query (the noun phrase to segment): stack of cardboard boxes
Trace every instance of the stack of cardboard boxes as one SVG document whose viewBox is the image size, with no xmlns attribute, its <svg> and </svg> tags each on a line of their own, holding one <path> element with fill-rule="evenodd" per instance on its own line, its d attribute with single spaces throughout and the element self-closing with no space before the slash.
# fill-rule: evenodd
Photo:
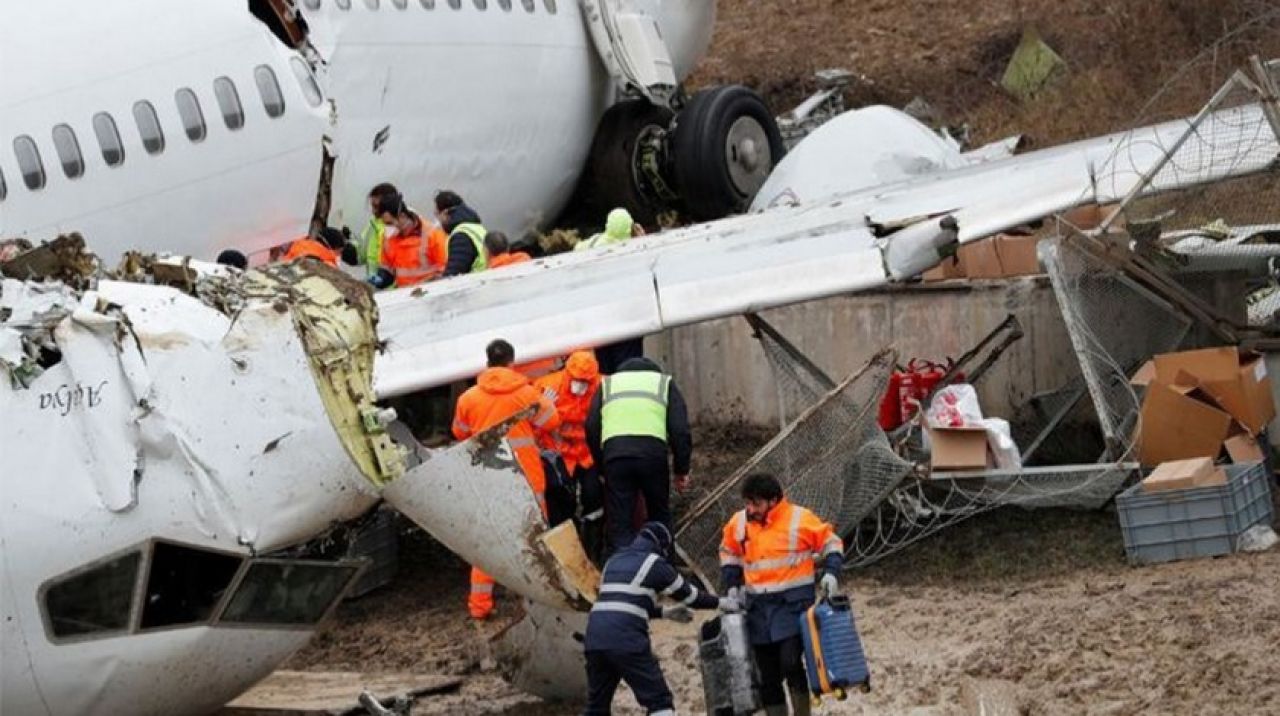
<svg viewBox="0 0 1280 716">
<path fill-rule="evenodd" d="M 1264 459 L 1257 437 L 1276 414 L 1265 363 L 1260 355 L 1241 351 L 1234 347 L 1218 347 L 1156 356 L 1133 376 L 1132 383 L 1146 388 L 1137 437 L 1140 463 L 1148 467 L 1162 466 L 1143 482 L 1146 489 L 1186 485 L 1202 486 L 1220 477 L 1212 471 L 1212 462 L 1224 454 L 1234 463 L 1253 462 Z M 1205 471 L 1203 459 L 1208 461 L 1211 470 Z M 1195 464 L 1173 464 L 1190 460 Z"/>
</svg>

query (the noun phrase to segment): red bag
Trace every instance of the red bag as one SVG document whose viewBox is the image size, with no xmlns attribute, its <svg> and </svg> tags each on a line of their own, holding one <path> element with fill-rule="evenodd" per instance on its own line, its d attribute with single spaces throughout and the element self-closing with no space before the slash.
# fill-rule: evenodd
<svg viewBox="0 0 1280 716">
<path fill-rule="evenodd" d="M 921 404 L 941 381 L 954 363 L 949 358 L 946 365 L 912 358 L 905 367 L 890 374 L 887 390 L 881 401 L 878 416 L 878 422 L 882 430 L 890 431 L 909 421 L 919 412 Z M 951 382 L 963 382 L 964 378 L 963 373 L 956 373 Z"/>
</svg>

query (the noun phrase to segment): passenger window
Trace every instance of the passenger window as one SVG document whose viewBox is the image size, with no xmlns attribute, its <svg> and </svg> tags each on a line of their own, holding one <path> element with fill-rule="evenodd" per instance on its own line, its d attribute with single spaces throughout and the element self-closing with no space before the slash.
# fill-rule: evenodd
<svg viewBox="0 0 1280 716">
<path fill-rule="evenodd" d="M 188 88 L 181 88 L 175 94 L 175 100 L 187 137 L 193 142 L 200 142 L 206 137 L 207 128 L 198 99 L 194 92 Z"/>
<path fill-rule="evenodd" d="M 48 626 L 54 638 L 127 631 L 130 625 L 133 599 L 142 552 L 134 551 L 117 557 L 78 573 L 52 582 L 45 591 L 43 602 Z"/>
<path fill-rule="evenodd" d="M 314 10 L 318 10 L 321 5 L 321 0 L 305 0 L 304 4 L 307 9 Z"/>
<path fill-rule="evenodd" d="M 557 10 L 556 0 L 544 0 L 544 4 L 546 9 L 549 14 L 555 14 Z"/>
<path fill-rule="evenodd" d="M 244 112 L 235 86 L 230 78 L 223 76 L 215 79 L 214 84 L 215 97 L 227 128 L 231 130 L 237 130 L 242 128 L 244 124 Z"/>
<path fill-rule="evenodd" d="M 421 7 L 426 10 L 435 10 L 435 0 L 420 0 Z"/>
<path fill-rule="evenodd" d="M 457 10 L 461 9 L 461 0 L 448 0 L 448 4 L 452 9 Z"/>
<path fill-rule="evenodd" d="M 144 148 L 147 152 L 154 155 L 163 152 L 165 145 L 163 133 L 158 117 L 153 106 L 150 102 L 143 100 L 135 103 L 133 107 L 133 113 Z"/>
<path fill-rule="evenodd" d="M 268 65 L 260 65 L 254 69 L 255 82 L 265 109 L 270 118 L 279 118 L 285 111 L 285 103 L 274 72 Z"/>
<path fill-rule="evenodd" d="M 342 10 L 349 10 L 351 6 L 351 0 L 335 0 L 335 3 L 338 8 Z"/>
<path fill-rule="evenodd" d="M 83 157 L 73 129 L 69 125 L 60 124 L 53 128 L 52 135 L 54 146 L 65 175 L 71 179 L 76 179 L 83 175 L 84 169 Z"/>
<path fill-rule="evenodd" d="M 406 0 L 392 0 L 393 6 L 400 10 L 404 10 L 407 9 L 408 1 Z"/>
<path fill-rule="evenodd" d="M 535 12 L 535 0 L 522 0 L 522 4 L 524 8 L 527 12 L 531 13 Z"/>
<path fill-rule="evenodd" d="M 113 118 L 107 112 L 99 112 L 93 116 L 93 128 L 104 160 L 109 167 L 119 166 L 124 160 L 124 150 L 116 124 Z"/>
<path fill-rule="evenodd" d="M 16 138 L 13 143 L 14 150 L 18 165 L 23 177 L 24 184 L 31 190 L 39 190 L 45 186 L 46 176 L 37 146 L 34 140 L 28 135 L 23 135 Z"/>
<path fill-rule="evenodd" d="M 258 560 L 249 567 L 218 622 L 270 624 L 304 626 L 318 623 L 341 596 L 358 571 L 357 567 L 348 563 L 301 562 L 296 560 Z"/>
<path fill-rule="evenodd" d="M 6 185 L 2 169 L 0 169 L 0 201 L 2 201 L 6 198 L 7 194 L 7 185 Z"/>
<path fill-rule="evenodd" d="M 319 106 L 323 98 L 319 85 L 306 63 L 298 57 L 290 57 L 290 64 L 291 68 L 308 104 L 313 107 Z"/>
<path fill-rule="evenodd" d="M 369 9 L 374 10 L 379 9 L 379 0 L 364 0 L 365 4 Z"/>
<path fill-rule="evenodd" d="M 475 8 L 482 11 L 487 9 L 487 0 L 474 0 Z"/>
<path fill-rule="evenodd" d="M 501 9 L 508 12 L 512 9 L 512 0 L 498 0 L 498 3 Z"/>
<path fill-rule="evenodd" d="M 141 629 L 148 629 L 182 625 L 200 624 L 211 620 L 215 608 L 225 594 L 243 561 L 242 557 L 179 545 L 159 542 L 154 545 L 142 609 Z"/>
</svg>

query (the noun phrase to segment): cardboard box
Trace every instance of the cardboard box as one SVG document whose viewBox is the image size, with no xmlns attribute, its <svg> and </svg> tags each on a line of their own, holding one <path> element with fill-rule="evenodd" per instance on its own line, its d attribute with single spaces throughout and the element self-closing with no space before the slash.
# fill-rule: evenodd
<svg viewBox="0 0 1280 716">
<path fill-rule="evenodd" d="M 1164 462 L 1200 457 L 1214 458 L 1221 452 L 1223 443 L 1230 433 L 1233 420 L 1229 414 L 1197 398 L 1198 389 L 1194 386 L 1170 385 L 1157 380 L 1148 386 L 1141 410 L 1139 457 L 1143 466 L 1154 466 Z"/>
<path fill-rule="evenodd" d="M 979 279 L 999 278 L 1003 276 L 1002 270 L 996 244 L 996 236 L 960 246 L 958 253 L 965 275 L 970 278 Z"/>
<path fill-rule="evenodd" d="M 1226 484 L 1226 475 L 1223 469 L 1215 467 L 1212 458 L 1193 458 L 1193 459 L 1174 461 L 1161 463 L 1149 476 L 1142 480 L 1142 491 L 1147 492 L 1156 492 Z"/>
<path fill-rule="evenodd" d="M 964 278 L 965 275 L 962 263 L 958 256 L 953 256 L 945 259 L 938 265 L 924 272 L 921 276 L 922 280 L 926 282 L 933 282 L 960 278 Z"/>
<path fill-rule="evenodd" d="M 1227 346 L 1159 355 L 1154 358 L 1156 380 L 1166 383 L 1177 383 L 1181 373 L 1189 374 L 1215 403 L 1243 425 L 1251 435 L 1256 435 L 1275 417 L 1276 411 L 1271 390 L 1271 381 L 1267 373 L 1264 359 L 1257 354 L 1240 352 L 1234 347 Z"/>
<path fill-rule="evenodd" d="M 1253 436 L 1242 433 L 1230 437 L 1225 441 L 1224 446 L 1232 463 L 1238 464 L 1264 461 L 1264 455 L 1260 446 Z"/>
<path fill-rule="evenodd" d="M 1148 360 L 1134 373 L 1130 380 L 1130 384 L 1135 386 L 1144 387 L 1148 386 L 1156 378 L 1156 373 L 1154 361 Z"/>
<path fill-rule="evenodd" d="M 928 432 L 931 449 L 931 466 L 933 470 L 979 470 L 987 468 L 989 464 L 986 429 L 979 427 L 951 428 L 937 428 L 929 427 Z"/>
<path fill-rule="evenodd" d="M 1003 276 L 1019 276 L 1040 274 L 1041 270 L 1037 253 L 1038 236 L 1000 235 L 994 238 Z"/>
<path fill-rule="evenodd" d="M 1098 228 L 1106 218 L 1117 208 L 1116 204 L 1103 205 L 1089 204 L 1070 209 L 1062 214 L 1064 220 L 1084 231 Z M 1114 226 L 1123 226 L 1123 217 L 1120 217 Z"/>
</svg>

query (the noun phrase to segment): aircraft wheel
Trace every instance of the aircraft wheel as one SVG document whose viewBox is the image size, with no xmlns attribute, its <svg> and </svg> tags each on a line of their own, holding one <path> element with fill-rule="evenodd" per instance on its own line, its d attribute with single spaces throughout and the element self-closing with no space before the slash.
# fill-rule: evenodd
<svg viewBox="0 0 1280 716">
<path fill-rule="evenodd" d="M 635 220 L 643 225 L 652 226 L 656 223 L 656 215 L 664 208 L 660 199 L 646 191 L 640 177 L 638 151 L 641 138 L 647 133 L 664 131 L 671 121 L 671 111 L 642 100 L 628 100 L 616 104 L 609 108 L 599 123 L 591 147 L 587 166 L 580 183 L 582 202 L 581 210 L 585 212 L 588 222 L 603 223 L 606 213 L 616 207 L 628 208 Z"/>
<path fill-rule="evenodd" d="M 674 179 L 688 214 L 696 220 L 711 220 L 742 211 L 747 207 L 785 152 L 781 135 L 775 120 L 762 98 L 751 89 L 738 85 L 706 89 L 695 94 L 677 117 L 671 143 Z"/>
</svg>

